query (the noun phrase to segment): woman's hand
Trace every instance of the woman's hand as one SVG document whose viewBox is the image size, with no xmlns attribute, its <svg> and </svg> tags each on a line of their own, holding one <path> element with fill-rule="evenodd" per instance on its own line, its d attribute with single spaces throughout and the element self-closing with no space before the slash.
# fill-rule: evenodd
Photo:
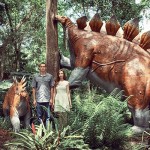
<svg viewBox="0 0 150 150">
<path fill-rule="evenodd" d="M 49 104 L 50 105 L 52 106 L 53 105 L 53 101 L 54 100 L 50 99 Z"/>
<path fill-rule="evenodd" d="M 70 104 L 70 108 L 72 108 L 72 104 Z"/>
<path fill-rule="evenodd" d="M 34 107 L 36 107 L 37 103 L 35 99 L 33 102 Z"/>
</svg>

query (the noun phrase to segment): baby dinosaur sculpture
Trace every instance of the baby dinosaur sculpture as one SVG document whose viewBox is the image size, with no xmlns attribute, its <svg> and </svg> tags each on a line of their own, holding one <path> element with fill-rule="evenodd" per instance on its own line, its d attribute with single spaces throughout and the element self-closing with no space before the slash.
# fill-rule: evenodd
<svg viewBox="0 0 150 150">
<path fill-rule="evenodd" d="M 29 127 L 30 123 L 30 118 L 31 116 L 29 102 L 29 96 L 27 92 L 26 90 L 25 92 L 26 78 L 24 77 L 22 78 L 20 82 L 19 83 L 15 77 L 13 79 L 14 81 L 12 85 L 7 92 L 4 99 L 3 106 L 3 111 L 5 118 L 5 122 L 9 115 L 13 127 L 13 131 L 15 132 L 19 132 L 20 128 L 20 117 L 24 117 L 24 123 L 26 128 Z"/>
<path fill-rule="evenodd" d="M 134 123 L 133 130 L 136 132 L 141 132 L 147 128 L 149 128 L 149 119 L 150 121 L 149 113 L 150 91 L 150 55 L 147 51 L 148 48 L 150 48 L 150 31 L 143 34 L 139 45 L 131 41 L 138 35 L 139 31 L 137 27 L 137 19 L 134 19 L 126 23 L 124 27 L 124 38 L 122 38 L 115 36 L 120 25 L 114 16 L 106 23 L 106 28 L 107 34 L 100 32 L 103 23 L 100 19 L 100 17 L 96 14 L 92 19 L 89 24 L 92 31 L 87 31 L 82 28 L 86 25 L 79 25 L 81 21 L 81 23 L 85 24 L 86 19 L 82 17 L 80 22 L 80 19 L 78 19 L 77 26 L 66 16 L 56 16 L 56 20 L 57 20 L 68 29 L 68 36 L 71 59 L 71 63 L 74 68 L 70 76 L 69 81 L 71 87 L 80 86 L 82 80 L 86 77 L 94 84 L 102 87 L 110 92 L 116 87 L 124 91 L 124 95 L 132 97 L 128 101 L 128 107 L 132 114 Z"/>
</svg>

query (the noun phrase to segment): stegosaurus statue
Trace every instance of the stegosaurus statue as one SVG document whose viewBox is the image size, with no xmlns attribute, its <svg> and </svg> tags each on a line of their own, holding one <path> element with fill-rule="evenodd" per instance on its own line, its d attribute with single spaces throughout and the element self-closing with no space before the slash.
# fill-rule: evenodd
<svg viewBox="0 0 150 150">
<path fill-rule="evenodd" d="M 147 50 L 150 48 L 150 31 L 143 33 L 139 42 L 134 39 L 139 34 L 138 23 L 138 19 L 134 19 L 126 23 L 123 28 L 123 32 L 124 32 L 122 37 L 117 37 L 116 34 L 120 26 L 120 25 L 114 16 L 107 21 L 105 25 L 107 34 L 100 31 L 103 24 L 99 15 L 97 14 L 90 20 L 89 24 L 91 31 L 85 30 L 87 18 L 84 16 L 78 19 L 77 20 L 77 27 L 67 16 L 54 16 L 58 21 L 67 28 L 69 45 L 70 49 L 71 63 L 74 68 L 69 78 L 70 86 L 72 87 L 76 86 L 80 86 L 82 80 L 86 77 L 94 84 L 102 87 L 110 92 L 116 87 L 124 91 L 124 95 L 132 97 L 128 101 L 128 107 L 132 114 L 134 123 L 133 130 L 136 132 L 140 132 L 144 130 L 149 127 L 149 114 L 150 92 L 150 55 Z"/>
</svg>

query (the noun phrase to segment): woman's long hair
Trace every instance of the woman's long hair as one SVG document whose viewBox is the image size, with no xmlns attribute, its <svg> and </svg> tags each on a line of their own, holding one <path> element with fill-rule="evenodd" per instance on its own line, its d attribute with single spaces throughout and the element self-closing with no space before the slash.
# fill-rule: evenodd
<svg viewBox="0 0 150 150">
<path fill-rule="evenodd" d="M 55 86 L 57 86 L 59 81 L 60 81 L 59 74 L 60 71 L 64 72 L 63 73 L 63 79 L 66 80 L 66 75 L 63 69 L 59 69 L 58 74 L 57 72 L 57 76 L 55 82 Z"/>
</svg>

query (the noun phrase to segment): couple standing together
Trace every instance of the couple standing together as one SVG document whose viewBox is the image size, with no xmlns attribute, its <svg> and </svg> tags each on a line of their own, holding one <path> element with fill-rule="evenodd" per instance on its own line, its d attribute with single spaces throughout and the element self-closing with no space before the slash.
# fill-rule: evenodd
<svg viewBox="0 0 150 150">
<path fill-rule="evenodd" d="M 46 65 L 45 63 L 41 63 L 39 66 L 39 73 L 34 75 L 32 82 L 33 94 L 33 104 L 36 108 L 36 109 L 38 120 L 40 123 L 43 122 L 43 112 L 45 112 L 45 116 L 46 126 L 47 126 L 50 119 L 50 105 L 54 110 L 54 112 L 58 113 L 59 119 L 59 128 L 60 130 L 67 125 L 67 111 L 70 111 L 71 106 L 72 108 L 70 93 L 69 87 L 69 83 L 66 79 L 66 77 L 64 72 L 61 68 L 58 72 L 57 77 L 55 83 L 52 75 L 46 72 Z"/>
</svg>

